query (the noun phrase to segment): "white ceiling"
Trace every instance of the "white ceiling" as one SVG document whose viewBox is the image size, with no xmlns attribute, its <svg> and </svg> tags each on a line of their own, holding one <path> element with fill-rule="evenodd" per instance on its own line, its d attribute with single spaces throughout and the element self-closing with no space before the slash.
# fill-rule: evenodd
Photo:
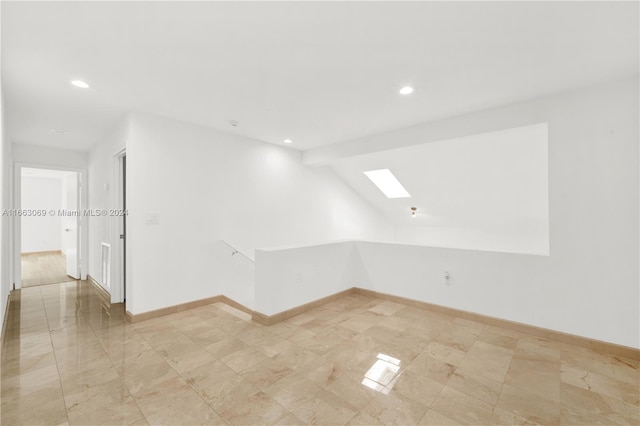
<svg viewBox="0 0 640 426">
<path fill-rule="evenodd" d="M 638 2 L 18 2 L 2 1 L 2 74 L 9 135 L 14 142 L 83 150 L 89 149 L 116 121 L 131 110 L 151 112 L 278 144 L 287 137 L 294 140 L 293 148 L 303 150 L 431 120 L 638 74 Z M 70 87 L 71 79 L 83 79 L 93 86 L 89 91 Z M 415 86 L 414 94 L 406 98 L 397 94 L 398 89 L 407 84 Z M 239 127 L 232 128 L 227 121 L 239 120 Z M 51 129 L 65 130 L 67 134 L 54 134 Z"/>
</svg>

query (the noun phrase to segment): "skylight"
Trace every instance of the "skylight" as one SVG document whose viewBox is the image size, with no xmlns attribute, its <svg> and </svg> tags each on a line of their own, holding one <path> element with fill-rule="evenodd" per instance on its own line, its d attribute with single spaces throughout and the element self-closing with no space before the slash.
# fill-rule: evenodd
<svg viewBox="0 0 640 426">
<path fill-rule="evenodd" d="M 411 196 L 389 169 L 379 169 L 381 170 L 365 171 L 364 173 L 380 190 L 387 198 L 407 198 Z"/>
</svg>

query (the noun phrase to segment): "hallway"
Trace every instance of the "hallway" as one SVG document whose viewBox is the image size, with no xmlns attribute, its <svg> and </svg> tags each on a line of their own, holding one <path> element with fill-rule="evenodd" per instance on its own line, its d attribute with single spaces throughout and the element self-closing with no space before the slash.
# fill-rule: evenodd
<svg viewBox="0 0 640 426">
<path fill-rule="evenodd" d="M 348 296 L 268 328 L 250 321 L 245 314 L 223 304 L 214 304 L 135 324 L 126 324 L 121 304 L 110 308 L 86 281 L 27 288 L 13 294 L 2 352 L 2 425 L 49 424 L 94 425 L 101 424 L 368 424 L 635 424 L 639 422 L 638 361 L 597 353 L 590 350 L 369 297 Z"/>
<path fill-rule="evenodd" d="M 61 251 L 56 252 L 47 252 L 25 253 L 21 253 L 22 286 L 27 287 L 68 282 L 74 279 L 67 275 L 66 266 L 66 257 Z"/>
</svg>

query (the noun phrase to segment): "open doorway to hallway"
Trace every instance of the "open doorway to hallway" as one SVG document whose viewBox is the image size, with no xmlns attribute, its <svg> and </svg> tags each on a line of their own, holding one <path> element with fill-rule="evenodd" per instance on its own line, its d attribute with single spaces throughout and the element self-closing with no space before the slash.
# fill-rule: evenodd
<svg viewBox="0 0 640 426">
<path fill-rule="evenodd" d="M 21 267 L 22 287 L 27 287 L 72 281 L 80 278 L 79 259 L 79 205 L 78 172 L 23 167 L 21 171 L 21 188 L 20 192 L 21 204 L 19 219 L 21 223 Z"/>
</svg>

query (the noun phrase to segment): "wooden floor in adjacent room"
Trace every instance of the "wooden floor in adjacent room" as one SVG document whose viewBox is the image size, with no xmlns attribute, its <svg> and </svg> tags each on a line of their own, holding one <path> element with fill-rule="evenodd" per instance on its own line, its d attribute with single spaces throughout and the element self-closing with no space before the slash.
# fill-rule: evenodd
<svg viewBox="0 0 640 426">
<path fill-rule="evenodd" d="M 46 251 L 48 252 L 22 253 L 21 257 L 22 287 L 27 287 L 73 281 L 75 279 L 66 274 L 66 256 L 60 251 Z"/>
<path fill-rule="evenodd" d="M 68 424 L 73 425 L 125 424 L 138 425 L 267 425 L 337 425 L 414 424 L 431 425 L 640 424 L 639 360 L 617 356 L 455 317 L 360 295 L 350 295 L 271 326 L 260 325 L 241 312 L 220 302 L 134 324 L 126 323 L 123 304 L 109 305 L 85 280 L 69 283 L 27 288 L 12 294 L 2 349 L 1 424 L 10 425 Z"/>
</svg>

